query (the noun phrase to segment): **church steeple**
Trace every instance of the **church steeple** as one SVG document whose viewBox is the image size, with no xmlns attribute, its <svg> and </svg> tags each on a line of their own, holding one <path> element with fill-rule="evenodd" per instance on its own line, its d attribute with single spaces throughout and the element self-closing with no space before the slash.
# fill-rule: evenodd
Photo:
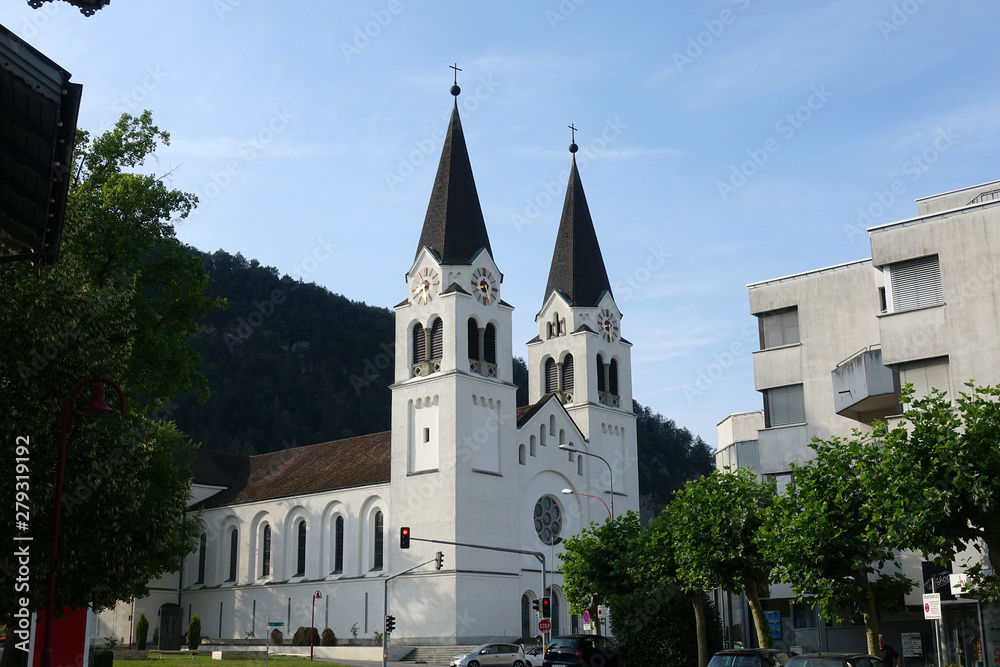
<svg viewBox="0 0 1000 667">
<path fill-rule="evenodd" d="M 572 143 L 569 150 L 574 154 L 562 214 L 543 302 L 557 289 L 570 301 L 570 306 L 595 307 L 605 291 L 611 295 L 611 287 L 575 159 L 576 144 Z"/>
<path fill-rule="evenodd" d="M 436 253 L 442 265 L 469 265 L 476 252 L 482 249 L 492 252 L 478 195 L 457 106 L 457 99 L 460 89 L 456 83 L 452 88 L 455 101 L 417 251 L 417 255 L 425 245 Z"/>
</svg>

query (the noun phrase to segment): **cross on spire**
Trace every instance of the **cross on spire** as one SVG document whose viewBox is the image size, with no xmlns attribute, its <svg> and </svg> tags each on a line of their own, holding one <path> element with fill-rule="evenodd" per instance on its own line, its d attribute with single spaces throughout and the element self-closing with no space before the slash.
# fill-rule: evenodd
<svg viewBox="0 0 1000 667">
<path fill-rule="evenodd" d="M 575 144 L 575 132 L 578 128 L 575 128 L 574 124 L 571 123 L 568 127 L 572 130 L 572 135 L 571 142 Z"/>
<path fill-rule="evenodd" d="M 575 141 L 575 133 L 577 129 L 574 124 L 571 123 L 568 127 L 572 130 L 572 135 L 571 143 L 569 147 L 569 151 L 574 154 L 578 151 L 578 147 Z"/>
<path fill-rule="evenodd" d="M 457 62 L 453 65 L 448 67 L 450 68 L 454 70 L 455 70 L 454 75 L 454 84 L 457 85 L 457 73 L 458 71 L 462 71 L 462 69 L 457 67 Z"/>
</svg>

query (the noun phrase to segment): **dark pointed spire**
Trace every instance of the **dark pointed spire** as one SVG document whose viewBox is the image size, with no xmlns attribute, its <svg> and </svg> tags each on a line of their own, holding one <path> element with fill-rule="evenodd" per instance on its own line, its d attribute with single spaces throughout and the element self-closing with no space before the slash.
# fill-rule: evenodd
<svg viewBox="0 0 1000 667">
<path fill-rule="evenodd" d="M 457 82 L 452 88 L 455 101 L 417 251 L 426 246 L 437 254 L 442 264 L 469 264 L 476 253 L 482 248 L 492 252 L 477 191 L 457 106 L 457 97 L 460 92 Z"/>
<path fill-rule="evenodd" d="M 543 302 L 556 289 L 568 298 L 572 306 L 595 307 L 605 290 L 611 295 L 610 284 L 575 159 L 576 143 L 571 143 L 570 150 L 574 155 L 547 285 Z"/>
</svg>

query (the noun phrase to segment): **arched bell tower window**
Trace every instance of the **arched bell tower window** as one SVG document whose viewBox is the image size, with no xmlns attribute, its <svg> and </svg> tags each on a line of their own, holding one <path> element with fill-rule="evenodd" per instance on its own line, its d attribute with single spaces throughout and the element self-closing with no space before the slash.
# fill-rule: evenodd
<svg viewBox="0 0 1000 667">
<path fill-rule="evenodd" d="M 556 392 L 558 388 L 557 383 L 558 382 L 556 361 L 552 358 L 548 358 L 545 363 L 545 393 L 551 393 Z"/>
<path fill-rule="evenodd" d="M 492 323 L 488 323 L 485 329 L 484 338 L 484 358 L 486 362 L 494 365 L 497 363 L 496 348 L 496 328 Z"/>
<path fill-rule="evenodd" d="M 470 318 L 468 321 L 468 354 L 470 362 L 477 362 L 480 358 L 480 348 L 479 329 L 478 324 L 474 318 Z"/>
<path fill-rule="evenodd" d="M 442 359 L 443 353 L 443 321 L 439 318 L 435 318 L 431 328 L 430 346 L 429 353 L 429 360 L 438 360 Z"/>
<path fill-rule="evenodd" d="M 619 389 L 619 372 L 617 360 L 612 359 L 610 363 L 609 376 L 609 389 L 610 393 L 616 396 L 620 396 Z"/>
<path fill-rule="evenodd" d="M 606 392 L 606 387 L 604 361 L 602 355 L 598 354 L 596 360 L 597 383 L 599 392 Z"/>
<path fill-rule="evenodd" d="M 412 364 L 418 364 L 426 360 L 426 349 L 425 330 L 419 322 L 413 325 L 412 334 L 413 341 L 412 344 L 413 355 Z"/>
<path fill-rule="evenodd" d="M 563 383 L 562 390 L 567 393 L 571 393 L 574 388 L 575 371 L 574 370 L 574 359 L 572 354 L 567 354 L 563 361 Z"/>
</svg>

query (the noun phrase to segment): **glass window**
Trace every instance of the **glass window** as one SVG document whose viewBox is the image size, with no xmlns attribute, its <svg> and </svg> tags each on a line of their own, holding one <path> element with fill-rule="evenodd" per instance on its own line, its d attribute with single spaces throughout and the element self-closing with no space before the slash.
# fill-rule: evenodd
<svg viewBox="0 0 1000 667">
<path fill-rule="evenodd" d="M 800 342 L 797 307 L 791 307 L 758 315 L 762 349 L 766 349 Z"/>
<path fill-rule="evenodd" d="M 373 570 L 383 570 L 383 515 L 381 511 L 375 512 L 374 531 L 374 549 Z"/>
<path fill-rule="evenodd" d="M 344 540 L 344 517 L 338 516 L 335 522 L 335 526 L 334 565 L 333 573 L 343 573 Z"/>
<path fill-rule="evenodd" d="M 271 530 L 269 525 L 265 525 L 263 529 L 262 548 L 262 561 L 261 576 L 265 577 L 270 575 L 271 545 Z"/>
<path fill-rule="evenodd" d="M 562 519 L 560 506 L 553 496 L 547 495 L 542 497 L 537 501 L 533 511 L 533 521 L 536 533 L 542 542 L 549 545 L 558 544 L 561 540 L 560 536 Z"/>
<path fill-rule="evenodd" d="M 789 424 L 801 423 L 805 421 L 804 406 L 803 386 L 800 384 L 763 390 L 766 427 L 771 427 Z"/>
<path fill-rule="evenodd" d="M 891 292 L 892 312 L 896 312 L 943 304 L 943 295 L 939 260 L 937 254 L 887 265 L 885 269 L 889 276 L 889 288 Z"/>
<path fill-rule="evenodd" d="M 304 576 L 305 572 L 306 556 L 306 543 L 307 533 L 306 522 L 303 520 L 298 523 L 297 565 L 295 576 Z"/>
<path fill-rule="evenodd" d="M 207 545 L 207 533 L 202 533 L 200 537 L 199 544 L 198 577 L 195 583 L 200 584 L 204 584 L 205 580 L 206 559 Z"/>
<path fill-rule="evenodd" d="M 230 552 L 229 575 L 227 581 L 234 582 L 236 579 L 236 575 L 238 559 L 238 529 L 232 528 L 230 535 Z"/>
</svg>

